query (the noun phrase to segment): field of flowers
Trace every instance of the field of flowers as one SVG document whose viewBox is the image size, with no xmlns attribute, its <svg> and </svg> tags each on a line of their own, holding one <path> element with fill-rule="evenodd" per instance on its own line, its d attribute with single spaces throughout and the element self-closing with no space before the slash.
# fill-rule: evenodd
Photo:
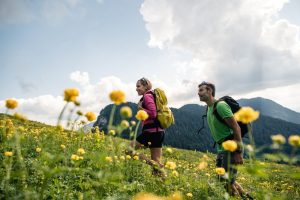
<svg viewBox="0 0 300 200">
<path fill-rule="evenodd" d="M 58 117 L 57 127 L 27 120 L 23 115 L 16 113 L 12 115 L 0 114 L 0 182 L 0 199 L 132 199 L 136 200 L 157 199 L 171 200 L 190 199 L 234 199 L 239 197 L 230 197 L 226 192 L 223 185 L 217 178 L 217 173 L 222 174 L 222 170 L 215 168 L 215 155 L 211 153 L 182 150 L 169 147 L 164 147 L 163 161 L 165 168 L 166 177 L 153 176 L 151 167 L 136 156 L 130 156 L 125 154 L 131 141 L 117 137 L 126 129 L 130 129 L 131 138 L 135 139 L 137 128 L 142 120 L 148 118 L 145 112 L 136 113 L 137 122 L 125 120 L 133 114 L 129 107 L 123 107 L 119 113 L 115 113 L 113 108 L 109 122 L 109 130 L 107 134 L 96 129 L 89 133 L 75 128 L 84 123 L 83 118 L 92 122 L 95 118 L 95 114 L 88 112 L 84 114 L 79 109 L 81 104 L 75 101 L 79 93 L 77 89 L 66 89 L 65 94 L 66 105 Z M 293 149 L 290 155 L 279 154 L 265 155 L 268 160 L 255 158 L 255 144 L 250 144 L 245 148 L 250 156 L 243 166 L 239 166 L 239 175 L 237 179 L 246 190 L 257 199 L 300 199 L 300 167 L 294 164 L 299 161 L 298 153 L 300 144 L 299 135 L 293 135 L 287 140 Z M 117 105 L 121 105 L 125 100 L 125 94 L 120 91 L 113 91 L 110 95 L 110 99 Z M 272 136 L 274 148 L 280 149 L 280 145 L 285 144 L 286 140 L 281 134 Z M 15 100 L 10 99 L 5 102 L 9 113 L 19 105 Z M 77 105 L 76 118 L 72 119 L 66 108 L 71 104 Z M 114 115 L 120 115 L 125 119 L 119 124 L 112 124 Z M 280 164 L 270 161 L 270 160 L 286 160 L 286 164 Z M 63 118 L 68 121 L 64 129 L 61 125 Z M 137 151 L 149 155 L 149 149 Z M 235 146 L 228 143 L 228 151 Z M 257 113 L 251 116 L 247 110 L 248 118 L 252 116 L 258 117 Z M 240 115 L 241 120 L 247 119 Z"/>
</svg>

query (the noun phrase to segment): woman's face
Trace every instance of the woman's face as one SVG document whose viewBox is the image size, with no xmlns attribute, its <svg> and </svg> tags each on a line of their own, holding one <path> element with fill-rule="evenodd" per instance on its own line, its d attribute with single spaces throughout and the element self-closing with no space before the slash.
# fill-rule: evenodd
<svg viewBox="0 0 300 200">
<path fill-rule="evenodd" d="M 139 95 L 143 95 L 147 90 L 147 88 L 146 87 L 142 85 L 140 81 L 139 80 L 136 84 L 136 90 L 138 94 Z"/>
</svg>

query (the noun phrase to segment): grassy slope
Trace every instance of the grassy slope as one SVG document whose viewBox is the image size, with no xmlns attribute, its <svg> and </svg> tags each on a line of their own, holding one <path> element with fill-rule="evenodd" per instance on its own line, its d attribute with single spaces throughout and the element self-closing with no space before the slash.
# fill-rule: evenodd
<svg viewBox="0 0 300 200">
<path fill-rule="evenodd" d="M 24 122 L 8 116 L 0 115 L 1 122 L 0 131 L 1 136 L 0 157 L 0 178 L 1 182 L 0 189 L 0 198 L 31 199 L 45 198 L 72 199 L 82 198 L 87 199 L 129 199 L 138 192 L 145 191 L 155 193 L 162 196 L 167 196 L 176 191 L 182 192 L 186 199 L 224 199 L 224 193 L 223 186 L 216 180 L 214 160 L 215 155 L 207 153 L 176 149 L 172 148 L 173 152 L 167 152 L 165 147 L 163 162 L 171 161 L 175 162 L 177 166 L 175 170 L 179 173 L 178 177 L 172 175 L 174 170 L 166 169 L 169 177 L 165 180 L 152 176 L 150 167 L 139 160 L 129 159 L 121 160 L 129 141 L 114 137 L 101 134 L 88 134 L 58 130 L 57 128 L 31 121 Z M 246 160 L 246 164 L 239 168 L 240 172 L 238 181 L 258 199 L 298 199 L 300 195 L 300 171 L 299 167 L 260 161 L 250 164 L 250 160 Z M 70 159 L 72 154 L 77 154 L 77 148 L 84 148 L 85 152 L 82 160 L 74 161 Z M 200 161 L 204 161 L 203 155 L 208 155 L 208 166 L 202 170 L 197 169 Z M 14 127 L 8 128 L 3 119 L 4 117 L 12 120 Z M 11 151 L 15 154 L 11 157 L 5 157 L 3 153 L 7 151 Z M 149 154 L 148 150 L 142 150 L 138 152 Z M 186 193 L 192 193 L 193 197 L 186 197 Z M 41 152 L 36 152 L 37 147 L 42 148 Z M 61 144 L 66 145 L 65 149 L 61 149 Z M 112 162 L 108 161 L 107 157 L 112 157 Z"/>
</svg>

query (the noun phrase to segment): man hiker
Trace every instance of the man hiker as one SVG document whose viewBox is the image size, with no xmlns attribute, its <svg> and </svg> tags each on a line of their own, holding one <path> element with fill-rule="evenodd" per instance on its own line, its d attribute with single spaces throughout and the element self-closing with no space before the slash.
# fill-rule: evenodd
<svg viewBox="0 0 300 200">
<path fill-rule="evenodd" d="M 198 85 L 198 93 L 200 100 L 207 104 L 207 121 L 213 138 L 217 147 L 217 152 L 216 167 L 223 167 L 229 175 L 230 180 L 228 180 L 228 184 L 225 185 L 226 190 L 231 195 L 239 195 L 248 199 L 252 199 L 243 189 L 240 184 L 236 181 L 237 171 L 235 165 L 239 164 L 243 164 L 242 149 L 242 143 L 241 130 L 235 118 L 229 105 L 224 101 L 219 101 L 215 107 L 214 104 L 218 101 L 215 98 L 215 85 L 207 82 L 203 82 Z M 233 135 L 233 140 L 235 140 L 238 145 L 238 149 L 234 152 L 230 152 L 230 157 L 228 152 L 222 147 L 222 143 L 231 135 Z M 214 113 L 214 109 L 216 109 L 215 112 L 217 112 L 226 123 L 227 124 L 222 123 L 216 116 Z M 228 158 L 230 158 L 230 165 L 228 162 Z"/>
</svg>

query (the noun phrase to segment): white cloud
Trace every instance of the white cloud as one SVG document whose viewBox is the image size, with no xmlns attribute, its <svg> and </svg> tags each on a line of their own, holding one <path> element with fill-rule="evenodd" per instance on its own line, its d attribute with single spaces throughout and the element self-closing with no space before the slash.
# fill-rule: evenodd
<svg viewBox="0 0 300 200">
<path fill-rule="evenodd" d="M 267 88 L 283 86 L 299 83 L 300 65 L 300 52 L 299 27 L 290 23 L 285 20 L 278 19 L 278 13 L 288 0 L 273 0 L 259 1 L 261 0 L 229 1 L 193 0 L 188 2 L 181 0 L 145 0 L 140 10 L 146 23 L 146 27 L 150 34 L 149 46 L 181 52 L 188 52 L 192 54 L 193 58 L 185 61 L 179 70 L 182 80 L 188 80 L 192 82 L 199 82 L 206 80 L 216 83 L 220 93 L 225 93 L 238 94 L 251 92 Z"/>
<path fill-rule="evenodd" d="M 70 75 L 70 79 L 75 82 L 79 83 L 80 85 L 84 85 L 89 84 L 89 76 L 87 72 L 85 72 L 75 71 L 76 72 L 72 72 Z"/>
<path fill-rule="evenodd" d="M 81 104 L 79 108 L 75 107 L 85 113 L 86 112 L 91 111 L 97 114 L 107 105 L 111 103 L 109 97 L 109 93 L 113 90 L 121 90 L 125 92 L 127 101 L 136 102 L 139 100 L 135 90 L 135 83 L 126 83 L 122 82 L 119 78 L 113 76 L 107 77 L 102 78 L 98 83 L 94 84 L 89 83 L 88 78 L 88 73 L 78 71 L 71 73 L 70 78 L 74 81 L 80 84 L 79 88 L 80 94 L 78 100 Z M 25 99 L 15 99 L 20 103 L 17 109 L 12 112 L 20 112 L 29 118 L 29 119 L 47 123 L 49 124 L 56 125 L 58 117 L 65 103 L 62 96 L 42 95 L 37 97 Z M 64 117 L 65 120 L 70 112 L 70 109 L 74 108 L 73 104 L 69 104 Z M 0 112 L 5 113 L 5 108 L 4 99 L 0 103 Z"/>
</svg>

